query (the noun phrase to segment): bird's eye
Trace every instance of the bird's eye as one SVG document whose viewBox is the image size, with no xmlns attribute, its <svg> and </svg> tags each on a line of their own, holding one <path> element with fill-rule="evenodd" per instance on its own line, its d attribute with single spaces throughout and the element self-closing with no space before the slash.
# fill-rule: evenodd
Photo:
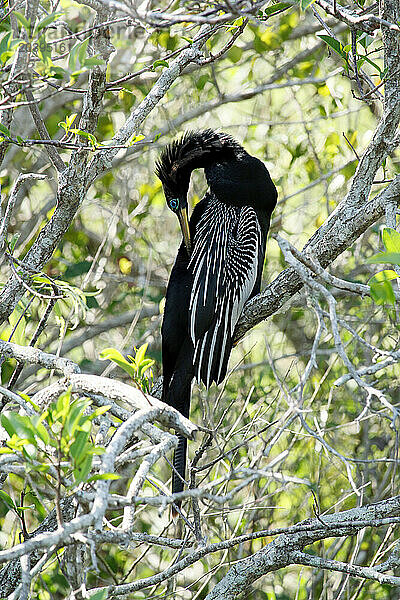
<svg viewBox="0 0 400 600">
<path fill-rule="evenodd" d="M 171 199 L 169 203 L 170 208 L 173 210 L 177 210 L 179 206 L 179 200 L 177 199 Z"/>
</svg>

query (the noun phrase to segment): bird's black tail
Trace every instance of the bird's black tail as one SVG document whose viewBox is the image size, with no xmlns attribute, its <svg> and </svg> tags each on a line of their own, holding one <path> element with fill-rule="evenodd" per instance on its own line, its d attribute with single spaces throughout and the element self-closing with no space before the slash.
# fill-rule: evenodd
<svg viewBox="0 0 400 600">
<path fill-rule="evenodd" d="M 187 440 L 182 436 L 178 434 L 178 445 L 174 453 L 173 461 L 173 465 L 174 469 L 172 475 L 172 494 L 177 493 L 183 491 L 184 485 L 186 466 L 187 444 Z M 177 505 L 180 506 L 180 501 Z"/>
<path fill-rule="evenodd" d="M 174 373 L 167 389 L 164 386 L 163 395 L 163 401 L 177 409 L 184 417 L 189 418 L 190 407 L 191 385 L 193 377 L 187 369 L 178 370 Z M 174 453 L 173 461 L 172 486 L 172 493 L 183 492 L 186 472 L 187 440 L 182 435 L 178 434 L 178 445 Z M 181 503 L 177 502 L 178 509 Z"/>
</svg>

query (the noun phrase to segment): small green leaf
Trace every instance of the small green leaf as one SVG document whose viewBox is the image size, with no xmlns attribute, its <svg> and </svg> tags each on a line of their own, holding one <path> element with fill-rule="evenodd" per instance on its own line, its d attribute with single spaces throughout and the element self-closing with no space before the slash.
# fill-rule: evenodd
<svg viewBox="0 0 400 600">
<path fill-rule="evenodd" d="M 264 15 L 266 16 L 270 16 L 276 13 L 286 9 L 290 7 L 292 5 L 291 4 L 283 2 L 278 2 L 278 3 L 266 8 L 264 11 Z"/>
<path fill-rule="evenodd" d="M 82 64 L 82 66 L 86 67 L 90 67 L 98 65 L 102 65 L 106 63 L 105 62 L 103 59 L 96 57 L 98 56 L 94 56 L 92 57 L 86 58 Z"/>
<path fill-rule="evenodd" d="M 377 69 L 377 72 L 382 80 L 383 77 L 383 72 L 379 65 L 378 64 L 374 62 L 366 56 L 365 55 L 361 57 L 361 59 L 363 62 L 365 61 L 372 65 L 373 67 Z M 357 63 L 358 65 L 358 62 Z"/>
<path fill-rule="evenodd" d="M 69 265 L 63 275 L 64 278 L 67 279 L 73 278 L 86 273 L 89 271 L 92 265 L 92 261 L 85 260 Z"/>
<path fill-rule="evenodd" d="M 152 65 L 153 70 L 159 66 L 169 67 L 169 63 L 167 61 L 163 60 L 156 60 Z"/>
<path fill-rule="evenodd" d="M 66 430 L 69 436 L 73 437 L 77 428 L 78 428 L 81 423 L 81 418 L 86 409 L 90 406 L 91 402 L 90 400 L 75 400 L 71 405 L 65 425 Z M 87 417 L 84 418 L 87 419 Z"/>
<path fill-rule="evenodd" d="M 78 59 L 81 66 L 83 66 L 85 59 L 90 38 L 88 36 L 80 45 L 80 47 L 78 51 Z"/>
<path fill-rule="evenodd" d="M 18 21 L 24 28 L 29 34 L 30 31 L 30 18 L 29 20 L 21 13 L 17 11 L 13 11 L 14 16 L 16 17 Z"/>
<path fill-rule="evenodd" d="M 11 437 L 14 433 L 20 438 L 24 439 L 36 444 L 35 435 L 35 431 L 34 426 L 29 417 L 27 416 L 20 415 L 17 413 L 9 411 L 5 411 L 1 418 L 1 423 Z"/>
<path fill-rule="evenodd" d="M 119 366 L 133 378 L 136 374 L 135 370 L 131 363 L 129 363 L 121 353 L 117 350 L 113 348 L 109 348 L 102 350 L 99 356 L 100 360 L 110 360 L 114 362 Z"/>
<path fill-rule="evenodd" d="M 386 281 L 381 283 L 371 283 L 370 286 L 371 296 L 376 303 L 380 305 L 390 303 L 388 304 L 395 305 L 395 298 L 392 286 L 389 281 Z"/>
<path fill-rule="evenodd" d="M 0 124 L 0 132 L 9 137 L 11 137 L 11 134 L 7 127 L 3 126 L 5 125 Z"/>
<path fill-rule="evenodd" d="M 400 252 L 385 252 L 373 256 L 369 258 L 366 262 L 370 264 L 389 263 L 389 264 L 400 265 Z"/>
<path fill-rule="evenodd" d="M 62 67 L 54 66 L 56 65 L 52 64 L 48 72 L 48 77 L 50 77 L 58 79 L 63 79 L 66 72 Z"/>
<path fill-rule="evenodd" d="M 11 448 L 7 447 L 0 447 L 0 454 L 9 454 L 13 452 Z"/>
<path fill-rule="evenodd" d="M 155 362 L 154 360 L 149 358 L 145 358 L 145 359 L 141 361 L 140 365 L 138 365 L 138 366 L 140 370 L 140 377 L 142 377 L 147 370 L 155 364 Z"/>
<path fill-rule="evenodd" d="M 342 58 L 347 59 L 347 54 L 344 50 L 343 46 L 340 41 L 330 36 L 324 35 L 318 35 L 317 37 L 321 39 L 329 46 L 338 54 L 342 57 Z"/>
<path fill-rule="evenodd" d="M 37 421 L 35 425 L 36 434 L 37 434 L 39 438 L 43 441 L 45 445 L 49 445 L 49 435 L 46 429 L 42 423 L 38 421 Z"/>
<path fill-rule="evenodd" d="M 95 136 L 92 134 L 83 130 L 79 129 L 72 128 L 72 129 L 68 130 L 72 133 L 88 139 L 94 149 L 98 144 L 98 142 Z"/>
<path fill-rule="evenodd" d="M 89 453 L 84 460 L 73 471 L 74 476 L 76 484 L 81 482 L 86 481 L 87 476 L 90 471 L 92 464 L 93 456 Z"/>
<path fill-rule="evenodd" d="M 111 405 L 105 405 L 107 406 L 102 406 L 95 409 L 92 414 L 88 417 L 90 421 L 94 419 L 106 413 L 111 407 Z"/>
<path fill-rule="evenodd" d="M 1 56 L 9 49 L 11 40 L 12 38 L 12 32 L 10 31 L 3 36 L 0 41 L 0 56 Z M 3 62 L 5 62 L 4 59 Z"/>
<path fill-rule="evenodd" d="M 381 283 L 385 281 L 389 281 L 397 278 L 398 276 L 396 272 L 392 270 L 384 270 L 377 273 L 372 277 L 370 279 L 368 283 L 370 284 L 373 283 Z"/>
<path fill-rule="evenodd" d="M 50 44 L 46 41 L 46 39 L 44 35 L 43 35 L 39 38 L 38 43 L 38 48 L 37 52 L 39 57 L 47 69 L 48 68 L 53 65 L 51 58 L 51 48 Z"/>
<path fill-rule="evenodd" d="M 39 32 L 40 31 L 52 23 L 60 17 L 64 13 L 60 12 L 56 12 L 46 16 L 38 22 L 35 28 L 35 32 Z"/>
<path fill-rule="evenodd" d="M 0 500 L 2 500 L 10 509 L 16 511 L 17 513 L 17 509 L 16 505 L 13 500 L 7 493 L 2 490 L 0 490 Z"/>
<path fill-rule="evenodd" d="M 390 228 L 384 228 L 382 232 L 382 240 L 387 252 L 392 253 L 400 253 L 400 233 L 394 229 Z"/>
<path fill-rule="evenodd" d="M 57 420 L 61 420 L 64 425 L 70 408 L 71 394 L 71 386 L 66 392 L 62 393 L 57 401 L 56 405 L 56 409 L 57 413 L 55 417 Z"/>
<path fill-rule="evenodd" d="M 70 71 L 74 71 L 75 70 L 78 53 L 80 49 L 81 43 L 82 42 L 77 42 L 73 47 L 70 52 L 69 58 L 68 61 L 68 67 Z"/>
<path fill-rule="evenodd" d="M 98 474 L 90 477 L 87 481 L 87 482 L 91 482 L 101 480 L 117 480 L 121 478 L 121 476 L 113 473 L 105 473 L 103 474 Z"/>
<path fill-rule="evenodd" d="M 135 359 L 136 362 L 139 367 L 144 358 L 148 347 L 148 343 L 145 343 L 136 350 Z"/>
<path fill-rule="evenodd" d="M 76 465 L 81 464 L 86 457 L 87 453 L 83 451 L 87 449 L 87 441 L 89 436 L 90 430 L 90 423 L 88 423 L 89 427 L 86 431 L 82 429 L 76 433 L 75 440 L 70 448 L 70 453 Z"/>
<path fill-rule="evenodd" d="M 388 303 L 394 305 L 395 303 L 395 295 L 390 281 L 397 278 L 396 272 L 392 270 L 384 270 L 375 274 L 369 281 L 370 290 L 372 299 L 379 305 L 387 304 Z"/>
<path fill-rule="evenodd" d="M 232 63 L 236 63 L 240 61 L 241 58 L 243 53 L 242 49 L 237 46 L 232 46 L 229 50 L 227 55 L 229 59 Z"/>
</svg>

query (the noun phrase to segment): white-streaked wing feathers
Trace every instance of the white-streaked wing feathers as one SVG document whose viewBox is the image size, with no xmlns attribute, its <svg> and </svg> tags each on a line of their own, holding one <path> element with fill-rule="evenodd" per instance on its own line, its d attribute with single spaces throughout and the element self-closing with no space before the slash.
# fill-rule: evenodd
<svg viewBox="0 0 400 600">
<path fill-rule="evenodd" d="M 226 351 L 230 352 L 232 336 L 244 305 L 253 290 L 257 277 L 261 243 L 261 232 L 258 220 L 254 209 L 248 206 L 240 207 L 230 206 L 218 201 L 210 194 L 207 206 L 196 226 L 193 242 L 193 250 L 189 267 L 193 274 L 193 282 L 189 310 L 189 332 L 194 345 L 194 364 L 197 381 L 202 380 L 208 387 L 213 379 L 219 383 L 224 364 Z"/>
</svg>

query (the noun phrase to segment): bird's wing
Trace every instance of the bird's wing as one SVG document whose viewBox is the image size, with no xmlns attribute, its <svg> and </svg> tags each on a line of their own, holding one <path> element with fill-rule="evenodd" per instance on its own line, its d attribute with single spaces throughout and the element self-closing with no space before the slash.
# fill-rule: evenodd
<svg viewBox="0 0 400 600">
<path fill-rule="evenodd" d="M 208 387 L 213 380 L 219 383 L 225 375 L 232 344 L 234 330 L 244 305 L 254 289 L 263 254 L 261 251 L 262 237 L 258 220 L 254 209 L 248 206 L 240 207 L 230 206 L 218 201 L 211 196 L 202 215 L 196 225 L 193 243 L 193 251 L 189 265 L 193 278 L 189 310 L 189 333 L 195 348 L 193 361 L 197 381 L 202 380 Z"/>
</svg>

